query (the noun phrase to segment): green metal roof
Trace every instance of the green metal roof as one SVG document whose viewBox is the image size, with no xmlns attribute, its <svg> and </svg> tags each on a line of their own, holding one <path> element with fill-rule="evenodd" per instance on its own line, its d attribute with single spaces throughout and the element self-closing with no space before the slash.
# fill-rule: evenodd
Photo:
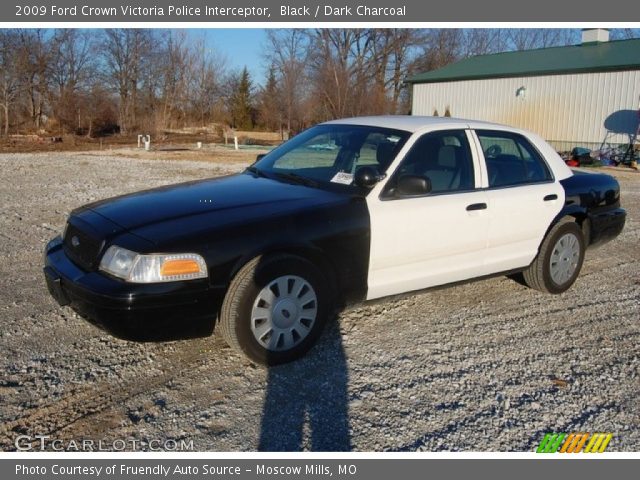
<svg viewBox="0 0 640 480">
<path fill-rule="evenodd" d="M 640 38 L 570 46 L 508 52 L 471 57 L 432 71 L 419 74 L 407 79 L 407 83 L 428 83 L 477 79 L 581 73 L 640 69 Z"/>
</svg>

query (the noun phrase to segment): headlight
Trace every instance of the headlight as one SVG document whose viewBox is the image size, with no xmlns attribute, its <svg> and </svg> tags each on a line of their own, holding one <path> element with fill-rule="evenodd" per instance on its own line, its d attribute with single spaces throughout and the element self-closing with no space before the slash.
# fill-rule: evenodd
<svg viewBox="0 0 640 480">
<path fill-rule="evenodd" d="M 108 248 L 100 263 L 100 270 L 132 283 L 151 283 L 207 278 L 207 268 L 203 258 L 199 255 L 191 253 L 175 254 L 156 254 L 142 255 L 114 245 Z"/>
</svg>

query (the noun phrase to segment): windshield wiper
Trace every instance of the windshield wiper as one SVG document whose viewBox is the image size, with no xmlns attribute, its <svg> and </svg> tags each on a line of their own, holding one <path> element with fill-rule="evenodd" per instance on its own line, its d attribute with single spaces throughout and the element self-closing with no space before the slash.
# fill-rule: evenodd
<svg viewBox="0 0 640 480">
<path fill-rule="evenodd" d="M 312 187 L 318 187 L 321 183 L 317 181 L 300 175 L 295 173 L 289 172 L 276 172 L 275 174 L 280 178 L 299 184 Z"/>
</svg>

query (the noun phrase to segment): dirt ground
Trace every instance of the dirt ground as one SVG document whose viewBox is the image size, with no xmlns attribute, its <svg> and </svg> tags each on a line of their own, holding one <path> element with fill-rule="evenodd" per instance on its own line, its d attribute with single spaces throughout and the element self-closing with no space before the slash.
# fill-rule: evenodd
<svg viewBox="0 0 640 480">
<path fill-rule="evenodd" d="M 254 366 L 225 346 L 218 336 L 161 343 L 134 343 L 114 338 L 81 319 L 68 308 L 60 308 L 47 293 L 41 269 L 43 245 L 61 231 L 70 210 L 89 201 L 159 185 L 225 174 L 242 169 L 256 154 L 200 153 L 195 157 L 175 151 L 156 154 L 118 151 L 0 155 L 0 447 L 12 451 L 22 436 L 48 435 L 47 448 L 74 449 L 69 445 L 86 440 L 102 443 L 104 449 L 121 449 L 116 441 L 128 439 L 127 447 L 145 450 L 182 441 L 201 451 L 276 450 L 434 451 L 441 450 L 533 451 L 546 432 L 611 432 L 614 436 L 608 451 L 640 451 L 640 174 L 616 171 L 628 216 L 625 231 L 615 242 L 588 252 L 581 276 L 569 292 L 555 297 L 532 291 L 507 278 L 497 278 L 349 309 L 327 328 L 318 345 L 303 360 L 268 370 Z"/>
</svg>

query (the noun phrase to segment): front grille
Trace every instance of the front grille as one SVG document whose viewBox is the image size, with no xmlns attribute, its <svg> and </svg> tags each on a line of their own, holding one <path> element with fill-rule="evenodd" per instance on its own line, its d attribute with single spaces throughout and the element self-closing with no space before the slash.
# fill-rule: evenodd
<svg viewBox="0 0 640 480">
<path fill-rule="evenodd" d="M 66 230 L 64 240 L 64 249 L 67 255 L 72 261 L 85 270 L 92 270 L 96 268 L 98 264 L 98 256 L 100 252 L 102 242 L 92 237 L 72 224 L 68 224 Z"/>
</svg>

